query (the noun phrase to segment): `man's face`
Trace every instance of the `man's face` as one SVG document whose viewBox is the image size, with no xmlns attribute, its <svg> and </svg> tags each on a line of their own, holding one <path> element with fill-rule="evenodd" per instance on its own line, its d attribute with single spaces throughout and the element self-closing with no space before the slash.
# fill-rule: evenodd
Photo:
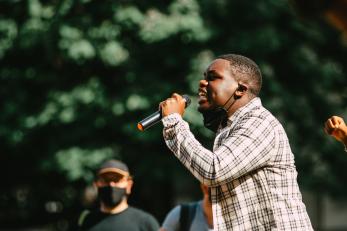
<svg viewBox="0 0 347 231">
<path fill-rule="evenodd" d="M 215 59 L 210 65 L 204 73 L 204 79 L 200 81 L 199 94 L 199 99 L 198 101 L 199 105 L 198 110 L 201 112 L 214 108 L 218 106 L 223 106 L 232 95 L 238 87 L 238 83 L 231 74 L 229 61 L 222 59 Z"/>
</svg>

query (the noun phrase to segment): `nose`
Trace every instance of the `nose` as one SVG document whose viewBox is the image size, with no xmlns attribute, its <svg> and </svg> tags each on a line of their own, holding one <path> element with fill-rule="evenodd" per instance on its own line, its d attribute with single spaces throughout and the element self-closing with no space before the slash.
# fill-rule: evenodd
<svg viewBox="0 0 347 231">
<path fill-rule="evenodd" d="M 200 88 L 205 87 L 208 85 L 208 81 L 204 79 L 202 79 L 201 81 L 200 79 L 199 86 Z"/>
<path fill-rule="evenodd" d="M 116 183 L 112 181 L 107 184 L 112 187 L 113 187 L 117 185 L 117 183 Z"/>
<path fill-rule="evenodd" d="M 110 181 L 106 181 L 101 183 L 98 185 L 103 186 L 109 186 L 114 187 L 118 185 L 120 183 L 118 182 Z"/>
</svg>

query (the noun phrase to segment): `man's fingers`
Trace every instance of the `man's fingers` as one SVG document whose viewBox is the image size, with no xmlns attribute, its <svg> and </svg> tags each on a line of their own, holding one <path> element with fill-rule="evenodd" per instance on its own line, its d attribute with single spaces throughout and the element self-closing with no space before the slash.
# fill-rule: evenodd
<svg viewBox="0 0 347 231">
<path fill-rule="evenodd" d="M 159 103 L 158 111 L 159 110 L 160 111 L 163 106 L 165 102 L 166 101 L 163 101 Z"/>
<path fill-rule="evenodd" d="M 172 99 L 176 100 L 176 103 L 177 101 L 180 105 L 185 104 L 185 101 L 183 97 L 182 96 L 182 95 L 175 93 L 172 94 Z"/>
<path fill-rule="evenodd" d="M 335 128 L 334 124 L 333 124 L 331 119 L 328 119 L 325 124 L 324 129 L 325 132 L 330 135 L 334 132 L 333 131 Z"/>
<path fill-rule="evenodd" d="M 339 127 L 339 123 L 336 122 L 336 119 L 335 121 L 332 119 L 330 119 L 329 122 L 329 127 L 332 129 L 338 128 Z"/>
<path fill-rule="evenodd" d="M 330 134 L 329 133 L 326 127 L 323 128 L 323 129 L 326 134 Z"/>
<path fill-rule="evenodd" d="M 327 131 L 328 129 L 328 121 L 324 123 L 324 130 Z"/>
<path fill-rule="evenodd" d="M 328 127 L 333 128 L 331 129 L 335 128 L 335 124 L 333 123 L 332 119 L 329 119 L 328 122 Z"/>
<path fill-rule="evenodd" d="M 338 126 L 341 122 L 341 118 L 337 117 L 338 116 L 333 116 L 331 119 L 333 124 L 336 126 L 337 125 Z"/>
<path fill-rule="evenodd" d="M 172 98 L 176 99 L 178 101 L 182 99 L 182 96 L 176 93 L 173 93 L 172 96 Z"/>
<path fill-rule="evenodd" d="M 327 123 L 326 122 L 324 129 L 324 130 L 329 136 L 332 132 L 332 127 L 331 129 Z"/>
<path fill-rule="evenodd" d="M 184 107 L 182 106 L 184 101 L 182 96 L 176 93 L 175 93 L 171 95 L 171 97 L 160 103 L 160 107 L 163 118 L 164 117 L 171 114 L 176 113 L 180 113 L 178 114 L 183 115 L 184 111 Z"/>
<path fill-rule="evenodd" d="M 176 98 L 170 98 L 165 101 L 168 103 L 172 103 L 176 101 Z"/>
</svg>

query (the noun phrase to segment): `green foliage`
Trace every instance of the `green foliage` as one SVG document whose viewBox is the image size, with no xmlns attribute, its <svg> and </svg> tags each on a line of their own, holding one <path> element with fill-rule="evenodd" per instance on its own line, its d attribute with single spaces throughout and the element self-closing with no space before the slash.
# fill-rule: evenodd
<svg viewBox="0 0 347 231">
<path fill-rule="evenodd" d="M 183 41 L 204 41 L 209 38 L 210 34 L 203 24 L 203 21 L 199 14 L 199 6 L 195 0 L 179 0 L 174 2 L 168 6 L 168 14 L 164 14 L 156 9 L 150 9 L 146 12 L 146 16 L 141 24 L 141 28 L 140 35 L 143 40 L 149 43 L 154 42 L 161 41 L 181 32 Z"/>
<path fill-rule="evenodd" d="M 14 20 L 6 19 L 4 20 L 0 20 L 0 32 L 1 36 L 0 43 L 0 58 L 2 58 L 7 50 L 12 47 L 14 39 L 16 38 L 17 34 L 17 26 Z"/>
<path fill-rule="evenodd" d="M 100 164 L 104 161 L 108 159 L 115 158 L 119 159 L 119 156 L 114 154 L 114 150 L 110 148 L 106 148 L 95 150 L 83 150 L 77 147 L 73 147 L 66 150 L 62 150 L 58 151 L 55 155 L 56 165 L 57 170 L 63 172 L 61 173 L 66 174 L 68 181 L 75 181 L 80 179 L 84 179 L 86 181 L 90 183 L 94 180 L 94 171 L 90 171 L 95 167 L 95 164 Z"/>
<path fill-rule="evenodd" d="M 136 127 L 137 122 L 157 109 L 160 101 L 168 97 L 175 91 L 192 95 L 192 104 L 186 111 L 185 117 L 197 137 L 208 147 L 212 146 L 213 134 L 202 126 L 202 118 L 196 109 L 196 95 L 199 81 L 207 65 L 218 55 L 228 53 L 241 53 L 255 60 L 262 69 L 264 82 L 261 95 L 263 102 L 283 124 L 288 134 L 296 159 L 301 187 L 319 192 L 345 197 L 347 172 L 347 159 L 340 145 L 322 132 L 323 123 L 330 115 L 337 114 L 347 117 L 346 43 L 340 37 L 339 33 L 321 22 L 303 22 L 298 19 L 285 0 L 233 1 L 220 0 L 214 1 L 176 0 L 167 2 L 123 1 L 49 1 L 32 0 L 28 1 L 3 1 L 0 19 L 0 96 L 2 100 L 0 118 L 0 173 L 6 177 L 0 201 L 3 210 L 0 216 L 0 223 L 8 226 L 33 225 L 70 217 L 70 212 L 81 209 L 80 199 L 84 189 L 92 180 L 92 171 L 106 158 L 122 158 L 129 166 L 136 182 L 131 202 L 152 212 L 161 220 L 174 201 L 179 188 L 187 189 L 186 193 L 198 191 L 188 173 L 171 154 L 163 142 L 160 124 L 141 134 Z M 63 207 L 56 215 L 51 209 L 44 209 L 46 204 L 51 205 L 53 200 Z M 16 192 L 23 192 L 27 196 L 18 197 Z"/>
</svg>

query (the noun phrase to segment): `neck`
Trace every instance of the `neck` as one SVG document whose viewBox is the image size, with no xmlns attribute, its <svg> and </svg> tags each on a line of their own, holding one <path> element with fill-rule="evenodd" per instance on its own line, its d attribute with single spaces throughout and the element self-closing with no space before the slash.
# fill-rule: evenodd
<svg viewBox="0 0 347 231">
<path fill-rule="evenodd" d="M 103 203 L 101 203 L 100 208 L 100 210 L 104 213 L 115 214 L 119 213 L 123 211 L 129 207 L 126 199 L 123 199 L 120 204 L 119 204 L 114 207 L 108 207 Z"/>
<path fill-rule="evenodd" d="M 234 104 L 230 107 L 227 113 L 229 118 L 231 116 L 238 110 L 238 109 L 244 106 L 250 102 L 253 98 L 251 98 L 247 95 L 244 95 L 244 96 L 236 100 Z"/>
<path fill-rule="evenodd" d="M 212 205 L 208 198 L 208 196 L 205 196 L 202 203 L 203 203 L 203 212 L 206 219 L 209 227 L 212 228 L 213 226 L 213 220 Z"/>
</svg>

